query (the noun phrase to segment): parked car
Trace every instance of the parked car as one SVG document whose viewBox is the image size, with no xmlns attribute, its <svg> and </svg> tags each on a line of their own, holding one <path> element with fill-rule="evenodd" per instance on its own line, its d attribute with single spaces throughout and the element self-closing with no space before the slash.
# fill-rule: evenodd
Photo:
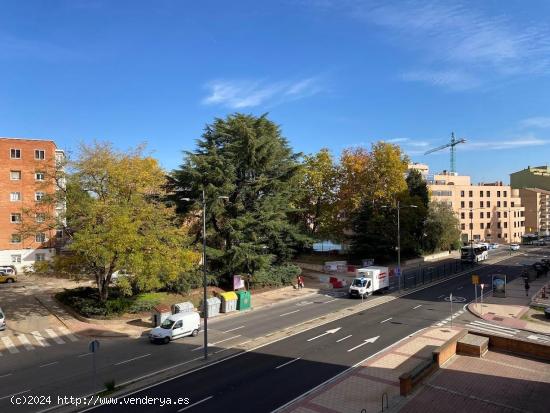
<svg viewBox="0 0 550 413">
<path fill-rule="evenodd" d="M 149 335 L 149 339 L 151 343 L 157 342 L 161 342 L 166 344 L 175 339 L 186 336 L 197 336 L 200 330 L 200 317 L 198 312 L 183 312 L 181 313 L 173 314 L 163 321 L 161 325 L 152 329 Z"/>
<path fill-rule="evenodd" d="M 499 244 L 495 243 L 491 243 L 490 246 L 491 249 L 497 249 L 499 246 Z"/>
<path fill-rule="evenodd" d="M 6 326 L 5 317 L 2 309 L 0 307 L 0 331 L 5 330 Z"/>
<path fill-rule="evenodd" d="M 0 283 L 12 283 L 16 281 L 17 281 L 17 279 L 15 273 L 10 269 L 0 269 Z"/>
<path fill-rule="evenodd" d="M 15 266 L 11 265 L 1 265 L 0 267 L 0 271 L 5 269 L 6 273 L 11 274 L 17 275 L 17 270 Z"/>
<path fill-rule="evenodd" d="M 511 243 L 513 244 L 510 244 L 510 250 L 516 251 L 520 249 L 520 248 L 519 244 L 515 243 Z"/>
</svg>

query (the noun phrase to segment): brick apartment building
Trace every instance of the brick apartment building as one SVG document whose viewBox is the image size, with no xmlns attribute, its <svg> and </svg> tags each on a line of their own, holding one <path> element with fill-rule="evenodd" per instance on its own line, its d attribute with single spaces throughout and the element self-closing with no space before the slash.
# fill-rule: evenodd
<svg viewBox="0 0 550 413">
<path fill-rule="evenodd" d="M 21 269 L 38 261 L 50 259 L 55 253 L 56 239 L 61 237 L 62 232 L 58 232 L 55 223 L 57 218 L 64 212 L 65 206 L 50 202 L 57 188 L 53 175 L 64 159 L 64 151 L 57 149 L 54 141 L 12 138 L 0 138 L 0 265 L 12 264 Z"/>
<path fill-rule="evenodd" d="M 469 176 L 462 176 L 455 173 L 444 172 L 438 175 L 429 175 L 424 168 L 421 172 L 426 177 L 432 200 L 449 203 L 454 211 L 460 223 L 462 241 L 467 244 L 470 240 L 503 243 L 520 242 L 525 231 L 525 209 L 522 205 L 518 190 L 502 184 L 502 182 L 490 183 L 484 183 L 473 185 Z M 416 170 L 414 163 L 408 167 Z"/>
</svg>

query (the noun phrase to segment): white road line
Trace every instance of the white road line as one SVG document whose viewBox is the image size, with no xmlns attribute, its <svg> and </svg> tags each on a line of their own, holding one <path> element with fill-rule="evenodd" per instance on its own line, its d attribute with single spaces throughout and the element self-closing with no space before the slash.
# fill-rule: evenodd
<svg viewBox="0 0 550 413">
<path fill-rule="evenodd" d="M 77 356 L 78 358 L 88 356 L 94 354 L 92 353 L 85 353 Z"/>
<path fill-rule="evenodd" d="M 280 365 L 274 368 L 277 369 L 278 369 L 295 362 L 299 360 L 300 360 L 299 356 L 298 358 L 296 358 Z"/>
<path fill-rule="evenodd" d="M 229 348 L 224 348 L 213 353 L 213 354 L 217 354 L 231 349 L 231 347 L 227 347 Z"/>
<path fill-rule="evenodd" d="M 11 354 L 19 353 L 19 351 L 12 341 L 9 337 L 1 337 L 1 339 L 5 346 Z"/>
<path fill-rule="evenodd" d="M 205 346 L 201 346 L 199 347 L 198 347 L 194 349 L 190 350 L 191 351 L 197 351 L 205 348 L 203 347 Z M 208 346 L 210 346 L 213 344 L 208 343 Z"/>
<path fill-rule="evenodd" d="M 235 335 L 237 336 L 230 337 L 223 340 L 218 341 L 211 344 L 210 344 L 211 346 L 216 345 L 220 343 L 228 341 L 236 338 L 241 337 L 241 335 Z"/>
<path fill-rule="evenodd" d="M 147 357 L 151 355 L 149 352 L 148 354 L 147 354 L 130 359 L 120 362 L 114 364 L 115 366 L 125 364 L 139 359 Z"/>
<path fill-rule="evenodd" d="M 242 325 L 244 326 L 241 326 L 231 329 L 224 331 L 221 332 L 226 333 L 227 333 L 237 330 L 244 328 L 246 326 Z"/>
<path fill-rule="evenodd" d="M 477 321 L 474 321 L 470 324 L 476 324 L 480 325 L 485 326 L 496 328 L 509 331 L 510 332 L 517 333 L 520 331 L 517 329 L 512 328 L 488 323 L 475 320 Z"/>
<path fill-rule="evenodd" d="M 352 335 L 348 335 L 348 336 L 342 338 L 336 341 L 337 343 L 345 340 L 348 338 L 352 337 Z"/>
<path fill-rule="evenodd" d="M 336 298 L 329 300 L 322 303 L 323 304 L 325 304 L 333 302 L 339 300 Z"/>
<path fill-rule="evenodd" d="M 50 346 L 50 345 L 38 331 L 34 331 L 30 333 L 33 337 L 38 343 L 40 345 L 43 347 L 47 347 Z"/>
<path fill-rule="evenodd" d="M 512 337 L 516 334 L 513 334 L 499 330 L 495 329 L 489 328 L 473 325 L 467 325 L 467 329 L 475 330 L 487 333 L 498 334 L 510 337 Z"/>
<path fill-rule="evenodd" d="M 419 305 L 418 305 L 412 308 L 415 309 L 416 309 L 422 306 L 421 304 Z"/>
<path fill-rule="evenodd" d="M 5 398 L 10 398 L 10 397 L 22 394 L 27 393 L 31 391 L 29 388 L 28 390 L 26 390 L 16 393 L 1 397 L 0 396 L 0 400 L 7 399 Z"/>
<path fill-rule="evenodd" d="M 387 319 L 380 322 L 380 323 L 384 323 L 392 319 L 392 317 L 391 317 Z"/>
<path fill-rule="evenodd" d="M 299 312 L 301 310 L 294 310 L 296 311 L 292 311 L 287 313 L 281 314 L 279 315 L 280 317 L 288 315 Z"/>
<path fill-rule="evenodd" d="M 2 378 L 7 377 L 12 375 L 14 373 L 7 373 L 9 374 L 1 375 L 0 378 Z"/>
<path fill-rule="evenodd" d="M 252 341 L 253 340 L 247 340 L 247 341 L 237 344 L 236 347 L 238 347 L 248 343 Z"/>
<path fill-rule="evenodd" d="M 60 362 L 56 361 L 54 362 L 53 362 L 38 366 L 40 367 L 40 368 L 49 366 L 54 365 L 59 363 Z"/>
<path fill-rule="evenodd" d="M 58 328 L 64 335 L 64 336 L 68 337 L 71 342 L 75 342 L 78 341 L 78 338 L 71 333 L 66 327 L 62 326 L 58 327 Z"/>
<path fill-rule="evenodd" d="M 56 334 L 54 330 L 50 329 L 45 329 L 46 333 L 58 344 L 65 344 L 65 342 Z"/>
<path fill-rule="evenodd" d="M 179 413 L 188 409 L 204 402 L 208 400 L 213 398 L 213 396 L 209 396 L 205 398 L 188 406 L 181 409 L 177 411 Z"/>
<path fill-rule="evenodd" d="M 35 349 L 28 339 L 24 334 L 21 334 L 17 336 L 18 339 L 25 348 L 26 350 L 31 351 Z"/>
<path fill-rule="evenodd" d="M 538 336 L 536 335 L 530 335 L 526 337 L 527 339 L 539 341 L 539 340 L 543 342 L 550 342 L 550 338 Z"/>
</svg>

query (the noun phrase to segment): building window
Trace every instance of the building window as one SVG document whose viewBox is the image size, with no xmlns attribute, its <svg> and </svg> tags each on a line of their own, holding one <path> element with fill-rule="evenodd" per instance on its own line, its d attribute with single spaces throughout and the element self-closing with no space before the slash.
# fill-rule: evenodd
<svg viewBox="0 0 550 413">
<path fill-rule="evenodd" d="M 497 235 L 498 238 L 501 238 L 501 234 L 499 232 Z"/>
<path fill-rule="evenodd" d="M 14 264 L 21 263 L 21 255 L 19 254 L 13 254 L 15 255 L 11 255 L 11 263 Z"/>
<path fill-rule="evenodd" d="M 480 197 L 483 197 L 483 193 L 484 194 L 482 189 L 480 192 Z"/>
<path fill-rule="evenodd" d="M 506 197 L 507 197 L 507 191 L 503 191 L 503 196 Z"/>
<path fill-rule="evenodd" d="M 507 238 L 507 233 L 504 233 L 504 238 Z"/>
<path fill-rule="evenodd" d="M 470 190 L 469 193 L 469 197 L 473 197 L 473 191 Z"/>
<path fill-rule="evenodd" d="M 489 208 L 490 208 L 491 204 L 490 201 L 487 201 L 486 207 Z"/>
<path fill-rule="evenodd" d="M 461 230 L 465 230 L 465 225 L 463 222 L 461 225 Z"/>
<path fill-rule="evenodd" d="M 37 149 L 39 150 L 35 150 L 35 159 L 38 160 L 44 160 L 45 158 L 45 150 L 43 150 Z"/>
<path fill-rule="evenodd" d="M 501 229 L 501 222 L 497 222 L 497 228 L 500 229 Z"/>
<path fill-rule="evenodd" d="M 497 201 L 497 208 L 501 207 L 501 202 L 499 201 Z"/>
<path fill-rule="evenodd" d="M 501 218 L 501 213 L 499 210 L 497 213 L 497 218 Z"/>
<path fill-rule="evenodd" d="M 486 191 L 486 197 L 490 197 L 490 191 Z"/>
<path fill-rule="evenodd" d="M 45 222 L 46 213 L 37 213 L 36 216 L 36 222 L 40 223 Z"/>
<path fill-rule="evenodd" d="M 21 243 L 21 235 L 19 234 L 11 234 L 11 243 Z"/>
<path fill-rule="evenodd" d="M 462 200 L 460 206 L 461 204 L 461 208 L 464 208 L 465 206 L 465 202 L 463 201 Z"/>
<path fill-rule="evenodd" d="M 13 180 L 21 180 L 21 171 L 10 171 L 10 179 Z"/>
<path fill-rule="evenodd" d="M 480 212 L 480 218 L 484 218 L 484 212 Z"/>
<path fill-rule="evenodd" d="M 482 221 L 480 224 L 480 228 L 483 229 L 484 229 L 484 224 Z"/>
<path fill-rule="evenodd" d="M 41 232 L 35 235 L 35 241 L 39 243 L 44 243 L 46 240 L 46 234 Z"/>
<path fill-rule="evenodd" d="M 41 262 L 46 260 L 46 254 L 44 253 L 36 253 L 35 256 L 35 262 Z"/>
<path fill-rule="evenodd" d="M 507 218 L 508 216 L 508 214 L 505 210 L 504 214 L 504 218 Z"/>
<path fill-rule="evenodd" d="M 484 201 L 480 201 L 480 207 L 483 208 L 484 206 Z"/>
<path fill-rule="evenodd" d="M 21 193 L 19 192 L 11 192 L 10 195 L 10 200 L 13 202 L 17 201 L 21 201 Z"/>
<path fill-rule="evenodd" d="M 21 213 L 11 213 L 11 223 L 20 223 L 21 221 Z"/>
<path fill-rule="evenodd" d="M 491 213 L 489 212 L 487 212 L 487 218 L 491 218 Z"/>
<path fill-rule="evenodd" d="M 507 207 L 507 201 L 503 201 L 503 206 L 506 207 Z"/>
<path fill-rule="evenodd" d="M 473 208 L 473 201 L 469 201 L 469 207 L 472 208 Z"/>
<path fill-rule="evenodd" d="M 465 191 L 461 191 L 460 194 L 461 197 L 464 197 L 465 195 Z"/>
<path fill-rule="evenodd" d="M 38 181 L 44 181 L 45 179 L 45 173 L 43 172 L 36 172 L 35 175 L 35 180 Z"/>
<path fill-rule="evenodd" d="M 460 215 L 461 219 L 465 219 L 465 213 L 463 212 L 462 211 Z"/>
<path fill-rule="evenodd" d="M 486 225 L 486 227 L 488 230 L 491 226 L 491 224 L 489 221 Z"/>
<path fill-rule="evenodd" d="M 501 196 L 501 192 L 499 191 L 497 191 L 497 197 L 500 197 Z"/>
<path fill-rule="evenodd" d="M 21 150 L 19 149 L 10 149 L 10 158 L 13 159 L 21 159 Z"/>
<path fill-rule="evenodd" d="M 469 214 L 469 218 L 472 219 L 473 219 L 473 212 L 470 211 Z"/>
<path fill-rule="evenodd" d="M 516 206 L 515 205 L 514 201 L 511 201 L 510 206 L 512 207 Z"/>
<path fill-rule="evenodd" d="M 44 193 L 42 192 L 36 192 L 35 195 L 35 200 L 37 201 L 41 201 L 44 197 Z"/>
<path fill-rule="evenodd" d="M 504 222 L 504 228 L 507 228 L 507 222 Z M 515 224 L 515 223 L 514 222 L 514 224 Z"/>
</svg>

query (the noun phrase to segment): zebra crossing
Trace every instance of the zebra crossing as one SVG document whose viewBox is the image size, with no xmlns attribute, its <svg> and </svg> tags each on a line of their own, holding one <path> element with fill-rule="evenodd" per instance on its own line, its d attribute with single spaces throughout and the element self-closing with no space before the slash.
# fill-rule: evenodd
<svg viewBox="0 0 550 413">
<path fill-rule="evenodd" d="M 48 328 L 41 331 L 33 331 L 29 333 L 23 333 L 0 336 L 0 357 L 6 354 L 16 354 L 26 350 L 27 351 L 32 351 L 41 348 L 49 347 L 54 344 L 62 345 L 71 342 L 75 342 L 79 339 L 64 326 L 60 326 L 55 328 Z"/>
<path fill-rule="evenodd" d="M 485 333 L 493 334 L 497 334 L 508 337 L 512 337 L 521 331 L 510 327 L 506 327 L 499 325 L 492 324 L 487 322 L 477 320 L 466 324 L 466 328 L 469 330 Z"/>
<path fill-rule="evenodd" d="M 435 327 L 441 327 L 450 322 L 452 318 L 452 320 L 454 320 L 464 313 L 464 310 L 460 310 L 445 319 L 433 324 L 432 326 Z"/>
</svg>

